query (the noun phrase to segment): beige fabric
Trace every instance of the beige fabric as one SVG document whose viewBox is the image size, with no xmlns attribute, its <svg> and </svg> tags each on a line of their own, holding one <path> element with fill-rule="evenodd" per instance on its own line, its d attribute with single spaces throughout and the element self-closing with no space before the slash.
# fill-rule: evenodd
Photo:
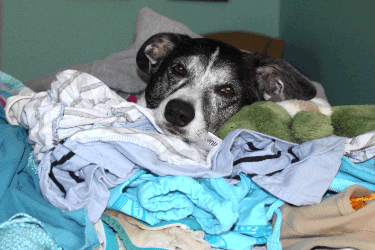
<svg viewBox="0 0 375 250">
<path fill-rule="evenodd" d="M 281 228 L 280 241 L 284 250 L 308 250 L 316 246 L 335 247 L 351 247 L 363 250 L 375 250 L 375 200 L 368 201 L 367 205 L 356 211 L 352 207 L 350 203 L 350 198 L 359 197 L 370 195 L 372 191 L 360 185 L 349 186 L 343 193 L 323 198 L 322 202 L 316 205 L 297 207 L 286 204 L 281 207 L 282 214 L 283 218 Z"/>
<path fill-rule="evenodd" d="M 95 229 L 98 235 L 98 240 L 100 245 L 96 248 L 93 250 L 105 250 L 106 248 L 106 241 L 105 232 L 102 220 L 101 219 L 96 223 L 94 225 Z"/>
<path fill-rule="evenodd" d="M 309 112 L 317 111 L 325 115 L 330 117 L 331 116 L 333 111 L 331 107 L 327 101 L 321 98 L 316 97 L 308 101 L 293 99 L 275 103 L 281 106 L 293 117 L 299 112 L 302 111 L 311 111 Z"/>
<path fill-rule="evenodd" d="M 107 247 L 106 237 L 103 223 L 101 219 L 96 223 L 94 225 L 95 229 L 98 235 L 98 240 L 100 245 L 96 248 L 93 250 L 105 250 Z M 121 250 L 126 250 L 126 249 L 122 243 L 121 239 L 120 238 L 117 234 L 116 237 L 118 245 L 118 249 Z"/>
<path fill-rule="evenodd" d="M 23 108 L 33 97 L 36 93 L 28 87 L 24 87 L 19 93 L 18 95 L 12 96 L 7 99 L 5 110 L 5 116 L 8 123 L 14 125 L 20 125 L 20 119 L 23 109 Z"/>
<path fill-rule="evenodd" d="M 119 248 L 119 250 L 126 250 L 125 246 L 123 244 L 121 239 L 117 234 L 116 237 Z"/>
<path fill-rule="evenodd" d="M 178 249 L 187 250 L 191 249 L 198 250 L 209 250 L 211 247 L 209 243 L 204 240 L 204 231 L 194 231 L 189 229 L 186 225 L 178 223 L 156 227 L 149 227 L 141 223 L 132 217 L 117 211 L 109 210 L 104 211 L 121 223 L 133 244 L 138 247 L 145 248 L 160 248 L 173 250 Z"/>
</svg>

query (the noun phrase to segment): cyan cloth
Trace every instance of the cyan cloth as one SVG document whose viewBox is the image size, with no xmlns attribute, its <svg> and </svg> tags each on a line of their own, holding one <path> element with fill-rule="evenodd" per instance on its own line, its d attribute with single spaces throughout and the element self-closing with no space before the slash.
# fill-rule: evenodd
<svg viewBox="0 0 375 250">
<path fill-rule="evenodd" d="M 30 250 L 41 249 L 60 250 L 64 250 L 59 246 L 50 238 L 43 225 L 40 221 L 26 214 L 20 213 L 13 216 L 8 220 L 0 225 L 0 250 Z"/>
<path fill-rule="evenodd" d="M 338 192 L 342 192 L 348 187 L 352 185 L 357 185 L 355 184 L 361 185 L 371 190 L 375 191 L 375 162 L 374 157 L 368 160 L 363 162 L 353 163 L 349 158 L 344 156 L 341 161 L 341 165 L 338 172 L 330 186 L 330 189 Z"/>
<path fill-rule="evenodd" d="M 39 184 L 39 180 L 31 164 L 27 167 L 31 149 L 28 143 L 28 135 L 20 126 L 6 124 L 4 110 L 0 105 L 0 174 L 1 178 L 0 185 L 0 224 L 6 221 L 16 214 L 21 213 L 27 214 L 41 222 L 49 236 L 56 244 L 64 249 L 70 249 L 74 250 L 81 249 L 93 249 L 99 245 L 96 232 L 94 227 L 89 220 L 86 212 L 84 208 L 66 213 L 62 213 L 60 209 L 53 206 L 44 199 L 40 191 Z"/>
<path fill-rule="evenodd" d="M 183 176 L 167 176 L 161 177 L 144 170 L 140 170 L 122 184 L 110 189 L 111 195 L 107 208 L 123 212 L 149 224 L 154 225 L 163 221 L 178 221 L 190 216 L 195 219 L 206 233 L 205 239 L 210 242 L 211 246 L 228 249 L 250 249 L 256 244 L 264 244 L 271 235 L 272 231 L 271 219 L 275 212 L 284 202 L 278 199 L 260 187 L 244 174 L 240 175 L 241 181 L 231 186 L 224 178 L 194 178 Z"/>
<path fill-rule="evenodd" d="M 0 84 L 4 84 L 5 85 L 9 88 L 13 90 L 21 90 L 24 86 L 22 82 L 10 75 L 5 73 L 5 72 L 0 71 Z"/>
</svg>

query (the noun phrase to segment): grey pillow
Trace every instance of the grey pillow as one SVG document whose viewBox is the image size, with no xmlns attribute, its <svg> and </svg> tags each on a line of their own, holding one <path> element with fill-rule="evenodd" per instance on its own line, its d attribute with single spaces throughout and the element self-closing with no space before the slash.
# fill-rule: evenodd
<svg viewBox="0 0 375 250">
<path fill-rule="evenodd" d="M 148 79 L 147 75 L 139 70 L 136 63 L 136 56 L 138 51 L 141 46 L 148 38 L 157 33 L 164 32 L 169 32 L 186 34 L 194 38 L 202 37 L 195 33 L 185 25 L 165 17 L 146 7 L 140 10 L 137 15 L 135 25 L 133 31 L 133 42 L 131 46 L 124 51 L 115 53 L 109 56 L 104 60 L 99 60 L 86 64 L 75 65 L 62 69 L 56 71 L 49 74 L 34 78 L 26 81 L 24 85 L 37 92 L 44 91 L 50 89 L 51 84 L 55 79 L 57 73 L 66 69 L 73 69 L 88 73 L 96 77 L 119 94 L 123 96 L 130 94 L 136 94 L 141 92 L 145 89 Z"/>
</svg>

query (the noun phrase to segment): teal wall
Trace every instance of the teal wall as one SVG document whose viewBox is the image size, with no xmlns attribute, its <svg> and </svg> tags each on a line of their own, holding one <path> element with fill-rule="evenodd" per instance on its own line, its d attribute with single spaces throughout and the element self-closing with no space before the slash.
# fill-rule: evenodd
<svg viewBox="0 0 375 250">
<path fill-rule="evenodd" d="M 300 70 L 311 79 L 320 82 L 324 86 L 329 102 L 334 105 L 375 104 L 375 0 L 365 0 L 352 1 L 344 0 L 316 0 L 312 1 L 298 0 L 282 0 L 280 18 L 280 37 L 285 40 L 285 50 L 284 59 Z"/>
<path fill-rule="evenodd" d="M 73 64 L 86 63 L 99 59 L 103 59 L 115 52 L 124 50 L 131 44 L 133 28 L 137 11 L 146 6 L 162 14 L 185 24 L 197 33 L 202 33 L 225 30 L 247 30 L 285 39 L 285 59 L 311 79 L 323 83 L 328 99 L 332 105 L 373 104 L 375 95 L 375 0 L 316 0 L 312 1 L 300 0 L 231 0 L 227 3 L 219 3 L 160 0 L 2 0 L 3 4 L 2 18 L 3 22 L 2 70 L 23 81 Z"/>
<path fill-rule="evenodd" d="M 280 0 L 231 0 L 227 3 L 214 3 L 159 0 L 7 0 L 3 0 L 3 10 L 2 14 L 3 24 L 2 70 L 16 77 L 22 81 L 75 64 L 86 63 L 99 59 L 103 59 L 115 52 L 125 50 L 131 43 L 136 14 L 141 8 L 146 6 L 161 14 L 185 24 L 197 33 L 201 33 L 225 30 L 246 30 L 261 33 L 275 37 L 279 37 L 279 22 Z"/>
</svg>

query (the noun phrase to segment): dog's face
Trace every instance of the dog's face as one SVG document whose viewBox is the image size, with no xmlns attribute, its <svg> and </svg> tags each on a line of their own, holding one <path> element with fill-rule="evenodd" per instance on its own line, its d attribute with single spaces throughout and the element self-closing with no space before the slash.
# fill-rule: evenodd
<svg viewBox="0 0 375 250">
<path fill-rule="evenodd" d="M 173 135 L 183 140 L 194 142 L 200 140 L 201 135 L 210 132 L 214 132 L 243 107 L 257 101 L 270 100 L 280 101 L 290 99 L 308 100 L 315 96 L 316 90 L 311 82 L 283 60 L 273 58 L 256 53 L 249 53 L 241 51 L 230 45 L 216 40 L 203 38 L 193 39 L 185 35 L 166 33 L 161 33 L 153 36 L 144 43 L 137 55 L 137 63 L 140 69 L 149 75 L 150 79 L 145 91 L 145 100 L 148 108 L 155 109 L 155 118 L 158 125 L 166 134 Z"/>
</svg>

